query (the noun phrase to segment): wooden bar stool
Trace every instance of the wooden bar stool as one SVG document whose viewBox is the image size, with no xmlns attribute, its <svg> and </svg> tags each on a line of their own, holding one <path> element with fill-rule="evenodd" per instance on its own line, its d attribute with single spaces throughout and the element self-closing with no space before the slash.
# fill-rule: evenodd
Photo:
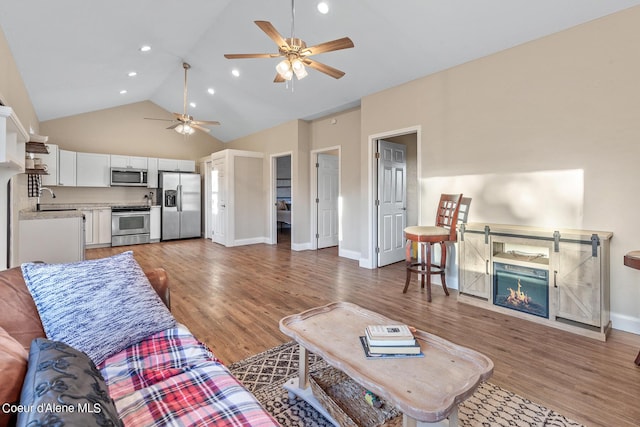
<svg viewBox="0 0 640 427">
<path fill-rule="evenodd" d="M 446 285 L 445 276 L 446 266 L 447 242 L 455 242 L 457 238 L 457 232 L 456 228 L 462 196 L 462 194 L 442 194 L 438 205 L 435 226 L 411 226 L 404 229 L 406 244 L 406 280 L 403 293 L 406 293 L 411 280 L 411 274 L 416 273 L 421 276 L 421 287 L 424 288 L 426 283 L 428 301 L 432 301 L 431 290 L 431 274 L 440 274 L 444 292 L 448 297 L 449 293 Z M 441 252 L 441 257 L 438 264 L 432 264 L 432 248 L 433 244 L 440 244 Z M 412 258 L 413 242 L 417 243 L 420 257 Z"/>
<path fill-rule="evenodd" d="M 628 253 L 624 256 L 624 265 L 632 268 L 640 270 L 640 250 L 635 250 L 637 251 L 632 251 Z M 636 365 L 640 366 L 640 351 L 635 360 Z"/>
</svg>

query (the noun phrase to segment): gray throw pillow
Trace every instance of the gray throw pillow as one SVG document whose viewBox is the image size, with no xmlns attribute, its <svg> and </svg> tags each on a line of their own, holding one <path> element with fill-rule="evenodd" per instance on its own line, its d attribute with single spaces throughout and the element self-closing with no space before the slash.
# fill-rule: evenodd
<svg viewBox="0 0 640 427">
<path fill-rule="evenodd" d="M 29 354 L 28 369 L 21 394 L 20 404 L 23 409 L 18 413 L 17 426 L 70 426 L 87 427 L 94 426 L 109 427 L 122 426 L 114 402 L 110 397 L 104 380 L 99 370 L 87 355 L 60 342 L 51 341 L 43 338 L 36 338 L 32 343 Z"/>
<path fill-rule="evenodd" d="M 98 365 L 108 357 L 143 339 L 148 336 L 175 326 L 176 321 L 155 291 L 133 256 L 133 252 L 129 251 L 106 258 L 63 264 L 26 263 L 21 266 L 25 281 L 37 307 L 47 338 L 65 343 L 85 353 Z"/>
</svg>

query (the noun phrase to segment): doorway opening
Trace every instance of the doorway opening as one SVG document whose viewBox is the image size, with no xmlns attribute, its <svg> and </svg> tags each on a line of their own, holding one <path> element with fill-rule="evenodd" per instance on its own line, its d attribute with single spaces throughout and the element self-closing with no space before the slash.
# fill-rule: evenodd
<svg viewBox="0 0 640 427">
<path fill-rule="evenodd" d="M 274 208 L 275 214 L 273 215 L 274 221 L 272 225 L 272 229 L 273 243 L 280 244 L 291 245 L 292 240 L 293 224 L 292 169 L 292 154 L 286 154 L 273 156 L 272 160 L 273 182 L 272 193 L 274 196 Z M 275 224 L 275 231 L 273 226 Z"/>
<path fill-rule="evenodd" d="M 341 240 L 340 179 L 341 174 L 340 165 L 340 146 L 312 151 L 311 165 L 315 165 L 315 170 L 311 174 L 311 188 L 316 190 L 312 203 L 312 249 L 319 249 L 339 246 Z"/>
<path fill-rule="evenodd" d="M 405 256 L 403 229 L 407 226 L 417 225 L 421 214 L 419 181 L 420 171 L 420 152 L 421 128 L 418 126 L 369 136 L 369 152 L 371 161 L 369 165 L 369 207 L 368 260 L 361 260 L 361 267 L 376 268 L 404 260 Z M 386 144 L 386 160 L 383 154 L 379 154 L 379 147 Z M 404 150 L 394 150 L 394 146 Z"/>
</svg>

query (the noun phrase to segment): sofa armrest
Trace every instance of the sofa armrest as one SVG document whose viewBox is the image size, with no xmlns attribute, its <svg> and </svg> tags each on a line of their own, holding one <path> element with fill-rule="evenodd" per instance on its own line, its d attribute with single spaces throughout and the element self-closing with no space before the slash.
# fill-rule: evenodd
<svg viewBox="0 0 640 427">
<path fill-rule="evenodd" d="M 144 272 L 153 287 L 169 310 L 171 309 L 170 302 L 170 294 L 169 281 L 168 276 L 164 268 L 159 267 L 156 268 L 144 270 Z"/>
</svg>

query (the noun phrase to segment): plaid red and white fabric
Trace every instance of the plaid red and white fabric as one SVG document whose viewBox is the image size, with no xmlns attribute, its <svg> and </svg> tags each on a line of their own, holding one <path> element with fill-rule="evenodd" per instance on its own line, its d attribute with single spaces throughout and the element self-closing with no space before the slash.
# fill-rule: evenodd
<svg viewBox="0 0 640 427">
<path fill-rule="evenodd" d="M 277 422 L 264 410 L 254 396 L 248 392 L 220 361 L 181 324 L 176 327 L 160 332 L 108 358 L 99 366 L 120 416 L 126 426 L 217 426 L 228 427 L 251 426 L 280 426 Z"/>
</svg>

